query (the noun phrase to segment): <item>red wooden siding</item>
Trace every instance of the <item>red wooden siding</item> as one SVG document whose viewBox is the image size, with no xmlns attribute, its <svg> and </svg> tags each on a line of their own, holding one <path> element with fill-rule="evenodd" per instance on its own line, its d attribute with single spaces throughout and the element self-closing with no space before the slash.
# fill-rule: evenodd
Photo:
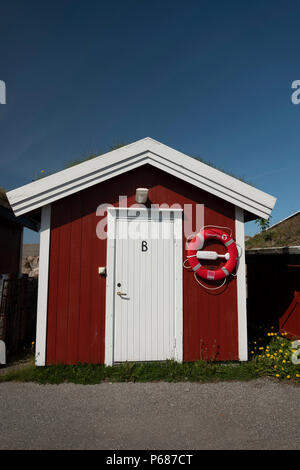
<svg viewBox="0 0 300 470">
<path fill-rule="evenodd" d="M 18 224 L 12 222 L 1 217 L 0 224 L 0 273 L 4 274 L 8 273 L 17 274 L 19 273 L 20 263 L 20 255 L 22 227 Z"/>
<path fill-rule="evenodd" d="M 279 326 L 280 331 L 288 333 L 288 335 L 291 339 L 295 337 L 300 338 L 300 265 L 294 266 L 286 266 L 282 274 L 281 278 L 280 301 L 278 302 Z"/>
<path fill-rule="evenodd" d="M 205 224 L 209 224 L 230 227 L 235 238 L 235 208 L 230 204 L 151 166 L 146 165 L 127 173 L 63 199 L 52 204 L 51 237 L 50 252 L 47 351 L 46 364 L 60 363 L 73 364 L 77 362 L 104 363 L 105 317 L 105 300 L 106 280 L 98 275 L 98 266 L 106 266 L 106 241 L 99 240 L 96 235 L 96 225 L 101 219 L 95 215 L 98 205 L 104 203 L 119 205 L 119 195 L 127 195 L 129 205 L 135 203 L 135 191 L 137 187 L 148 187 L 150 204 L 192 204 L 195 213 L 197 203 L 205 205 Z M 232 278 L 220 292 L 209 293 L 197 284 L 191 271 L 184 270 L 183 277 L 184 321 L 184 361 L 195 361 L 202 357 L 220 360 L 238 360 L 237 303 L 236 279 Z M 183 240 L 183 256 L 185 260 L 185 240 Z M 222 246 L 218 244 L 218 251 L 221 252 Z"/>
<path fill-rule="evenodd" d="M 295 337 L 300 338 L 300 292 L 295 290 L 293 299 L 289 307 L 284 314 L 280 319 L 280 331 L 288 333 L 289 337 Z"/>
</svg>

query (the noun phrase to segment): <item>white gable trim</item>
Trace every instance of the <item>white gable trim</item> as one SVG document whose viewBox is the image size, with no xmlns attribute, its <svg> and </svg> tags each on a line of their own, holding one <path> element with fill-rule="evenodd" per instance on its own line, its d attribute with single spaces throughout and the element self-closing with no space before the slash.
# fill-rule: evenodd
<svg viewBox="0 0 300 470">
<path fill-rule="evenodd" d="M 146 138 L 72 167 L 26 185 L 7 193 L 8 198 L 16 216 L 18 216 L 39 208 L 72 194 L 136 168 L 145 164 L 149 164 L 223 199 L 260 217 L 268 218 L 276 202 L 275 198 L 241 181 L 152 139 Z"/>
<path fill-rule="evenodd" d="M 48 296 L 48 286 L 49 264 L 50 248 L 51 226 L 51 204 L 43 207 L 42 211 L 41 224 L 40 246 L 39 259 L 39 268 L 38 291 L 37 314 L 36 341 L 36 366 L 44 366 L 46 362 L 46 348 L 47 326 Z"/>
</svg>

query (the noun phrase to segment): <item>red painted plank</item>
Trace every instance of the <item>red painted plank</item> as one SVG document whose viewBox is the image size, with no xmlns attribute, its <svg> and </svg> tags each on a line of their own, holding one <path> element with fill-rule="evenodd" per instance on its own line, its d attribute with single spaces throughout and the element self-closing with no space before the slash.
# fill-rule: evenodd
<svg viewBox="0 0 300 470">
<path fill-rule="evenodd" d="M 67 342 L 68 332 L 69 297 L 70 287 L 70 238 L 71 234 L 70 213 L 70 203 L 66 208 L 64 204 L 59 202 L 57 205 L 57 210 L 59 211 L 61 220 L 63 216 L 65 223 L 61 225 L 59 245 L 59 266 L 58 275 L 57 298 L 56 347 L 56 363 L 67 363 L 67 350 L 68 346 Z"/>
<path fill-rule="evenodd" d="M 293 298 L 289 305 L 284 314 L 280 319 L 279 325 L 281 332 L 286 332 L 290 338 L 297 337 L 295 338 L 300 338 L 300 291 L 294 291 Z"/>
<path fill-rule="evenodd" d="M 82 363 L 87 363 L 91 362 L 91 330 L 95 326 L 91 324 L 91 307 L 92 302 L 91 295 L 92 291 L 91 274 L 91 268 L 95 254 L 93 253 L 91 239 L 92 239 L 93 225 L 93 220 L 90 208 L 90 201 L 84 198 L 82 203 L 85 207 L 83 216 L 82 217 L 82 229 L 81 248 L 81 278 L 80 297 L 79 304 L 80 308 L 79 321 L 79 326 L 80 332 L 78 337 L 79 349 L 79 361 Z"/>
<path fill-rule="evenodd" d="M 74 364 L 79 362 L 78 344 L 80 333 L 79 323 L 80 309 L 80 297 L 81 275 L 81 253 L 80 249 L 82 237 L 82 221 L 81 217 L 82 211 L 81 196 L 80 193 L 74 196 L 70 201 L 71 226 L 69 259 L 70 271 L 69 278 L 70 290 L 68 310 L 68 326 L 67 349 L 67 355 L 66 364 Z"/>
</svg>

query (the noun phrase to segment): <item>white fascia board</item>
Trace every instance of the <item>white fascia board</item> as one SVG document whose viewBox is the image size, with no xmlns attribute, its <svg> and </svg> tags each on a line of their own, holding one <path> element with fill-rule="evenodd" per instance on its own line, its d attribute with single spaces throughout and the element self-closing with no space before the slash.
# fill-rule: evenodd
<svg viewBox="0 0 300 470">
<path fill-rule="evenodd" d="M 147 138 L 99 156 L 87 161 L 40 179 L 8 192 L 7 196 L 15 214 L 21 214 L 31 211 L 31 204 L 41 203 L 36 206 L 41 207 L 49 203 L 50 198 L 55 195 L 60 195 L 55 200 L 66 196 L 65 191 L 71 194 L 98 183 L 97 177 L 102 173 L 108 173 L 110 178 L 114 176 L 119 164 L 126 172 L 127 165 L 145 152 Z M 85 186 L 90 180 L 91 184 Z"/>
<path fill-rule="evenodd" d="M 124 173 L 147 163 L 147 155 L 139 155 L 130 159 L 130 161 L 126 160 L 116 164 L 111 169 L 111 166 L 97 170 L 86 176 L 79 179 L 76 178 L 52 189 L 42 191 L 35 196 L 29 197 L 25 199 L 20 199 L 19 202 L 11 203 L 11 205 L 16 215 L 20 215 L 36 209 L 45 205 L 51 203 L 82 190 L 86 189 L 90 187 Z M 27 189 L 25 185 L 23 189 Z"/>
<path fill-rule="evenodd" d="M 120 148 L 57 173 L 41 179 L 7 193 L 9 201 L 16 215 L 21 215 L 96 184 L 148 163 L 181 179 L 244 209 L 260 217 L 268 218 L 276 202 L 276 198 L 207 165 L 195 159 L 173 149 L 150 138 L 146 138 L 131 144 Z"/>
<path fill-rule="evenodd" d="M 176 164 L 178 168 L 182 166 L 182 170 L 186 170 L 192 174 L 197 179 L 201 181 L 209 187 L 211 187 L 225 194 L 236 194 L 236 198 L 243 196 L 248 200 L 263 206 L 266 208 L 266 213 L 271 212 L 276 202 L 276 198 L 238 179 L 212 167 L 194 158 L 173 149 L 156 141 L 153 141 L 150 150 L 158 156 L 156 157 L 163 157 L 171 163 Z M 209 189 L 205 189 L 209 192 Z"/>
<path fill-rule="evenodd" d="M 168 164 L 162 160 L 159 156 L 154 156 L 152 155 L 151 164 L 156 167 L 169 173 L 187 182 L 221 198 L 250 212 L 262 218 L 268 218 L 275 204 L 276 199 L 271 196 L 273 199 L 273 205 L 270 207 L 266 205 L 264 197 L 260 194 L 260 200 L 265 202 L 258 202 L 258 200 L 252 199 L 237 191 L 235 185 L 236 179 L 232 177 L 231 186 L 227 187 L 223 184 L 218 183 L 214 180 L 198 174 L 181 165 L 174 169 L 174 164 Z M 251 190 L 256 188 L 250 186 Z M 270 196 L 263 192 L 263 195 Z M 261 193 L 263 191 L 257 190 Z"/>
</svg>

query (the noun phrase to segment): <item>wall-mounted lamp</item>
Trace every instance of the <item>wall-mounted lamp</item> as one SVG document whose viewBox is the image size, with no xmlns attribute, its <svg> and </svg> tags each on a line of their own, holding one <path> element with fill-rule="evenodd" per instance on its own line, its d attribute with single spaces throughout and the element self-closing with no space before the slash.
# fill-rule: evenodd
<svg viewBox="0 0 300 470">
<path fill-rule="evenodd" d="M 136 202 L 139 203 L 146 203 L 148 198 L 148 194 L 149 190 L 146 188 L 137 188 L 136 191 Z"/>
</svg>

